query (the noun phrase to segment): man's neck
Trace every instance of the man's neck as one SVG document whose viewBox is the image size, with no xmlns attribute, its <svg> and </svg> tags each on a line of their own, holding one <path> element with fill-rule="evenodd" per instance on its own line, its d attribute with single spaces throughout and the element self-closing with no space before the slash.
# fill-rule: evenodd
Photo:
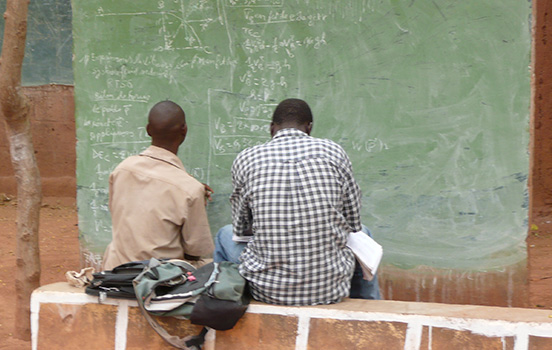
<svg viewBox="0 0 552 350">
<path fill-rule="evenodd" d="M 288 123 L 288 124 L 285 123 L 280 125 L 272 124 L 271 127 L 271 136 L 274 137 L 280 130 L 289 129 L 294 129 L 305 133 L 310 136 L 310 129 L 309 124 L 300 125 Z"/>
<path fill-rule="evenodd" d="M 177 155 L 179 147 L 179 145 L 164 144 L 166 143 L 152 141 L 152 145 L 157 147 L 162 148 L 173 153 L 173 154 Z"/>
</svg>

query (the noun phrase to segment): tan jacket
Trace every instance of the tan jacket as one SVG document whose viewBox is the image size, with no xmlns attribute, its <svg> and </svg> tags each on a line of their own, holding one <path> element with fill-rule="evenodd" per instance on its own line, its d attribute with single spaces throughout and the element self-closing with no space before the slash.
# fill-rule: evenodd
<svg viewBox="0 0 552 350">
<path fill-rule="evenodd" d="M 187 173 L 180 159 L 170 151 L 155 146 L 151 146 L 139 155 L 129 157 L 116 167 L 109 179 L 109 187 L 110 191 L 109 206 L 112 218 L 113 237 L 105 252 L 102 268 L 108 270 L 125 262 L 150 259 L 151 257 L 184 259 L 184 254 L 195 256 L 204 256 L 212 254 L 214 247 L 205 207 L 205 186 Z"/>
</svg>

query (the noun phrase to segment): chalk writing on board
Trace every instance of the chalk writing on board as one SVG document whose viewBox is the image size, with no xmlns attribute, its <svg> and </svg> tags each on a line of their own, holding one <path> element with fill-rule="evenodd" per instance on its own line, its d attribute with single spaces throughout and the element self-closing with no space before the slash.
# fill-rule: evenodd
<svg viewBox="0 0 552 350">
<path fill-rule="evenodd" d="M 103 120 L 92 120 L 88 119 L 83 122 L 83 126 L 90 127 L 111 127 L 122 128 L 125 122 L 125 119 L 121 117 L 111 117 L 112 114 L 122 111 L 122 109 L 117 106 L 105 106 L 93 105 L 91 112 L 100 114 L 104 117 L 108 116 L 108 118 Z M 125 106 L 130 106 L 129 104 Z"/>
<path fill-rule="evenodd" d="M 83 254 L 84 262 L 85 266 L 89 266 L 93 267 L 97 270 L 95 271 L 99 271 L 101 270 L 102 256 L 101 254 L 95 253 L 88 251 L 84 251 Z"/>
<path fill-rule="evenodd" d="M 237 40 L 244 56 L 236 56 L 232 46 L 227 54 L 214 52 L 208 36 L 203 37 L 203 33 L 213 25 L 228 26 L 222 7 L 216 10 L 206 2 L 198 2 L 196 6 L 185 6 L 182 0 L 172 1 L 158 1 L 155 10 L 116 12 L 110 11 L 108 6 L 96 8 L 95 15 L 99 20 L 115 16 L 156 18 L 152 23 L 157 29 L 159 42 L 152 41 L 149 53 L 128 53 L 118 50 L 99 52 L 89 52 L 78 58 L 78 62 L 88 68 L 91 75 L 103 88 L 93 91 L 91 114 L 102 118 L 93 117 L 85 118 L 82 124 L 88 128 L 88 139 L 90 143 L 90 157 L 96 164 L 93 171 L 98 181 L 105 181 L 118 162 L 135 153 L 149 141 L 143 126 L 132 126 L 127 120 L 152 102 L 152 93 L 140 88 L 142 81 L 152 78 L 160 78 L 172 85 L 178 85 L 180 77 L 198 69 L 231 70 L 236 72 L 236 81 L 246 90 L 236 94 L 230 90 L 222 89 L 220 95 L 211 99 L 209 103 L 215 111 L 209 114 L 210 148 L 207 167 L 194 167 L 189 171 L 196 177 L 211 182 L 212 164 L 217 157 L 234 156 L 245 148 L 266 142 L 269 137 L 270 118 L 276 103 L 268 102 L 272 96 L 288 89 L 291 85 L 287 77 L 297 71 L 296 56 L 302 50 L 319 50 L 328 45 L 327 34 L 323 31 L 300 35 L 296 34 L 276 35 L 259 30 L 258 24 L 282 25 L 286 23 L 303 23 L 309 26 L 324 22 L 329 15 L 318 11 L 307 14 L 302 11 L 283 10 L 284 1 L 270 0 L 225 1 L 223 6 L 242 9 L 243 24 L 240 29 L 243 34 L 243 39 L 229 33 L 229 47 Z M 187 54 L 171 57 L 164 53 L 184 50 Z M 107 211 L 107 207 L 93 205 L 93 212 Z M 375 147 L 367 143 L 358 147 L 371 151 Z M 96 183 L 88 189 L 97 193 Z M 104 229 L 95 224 L 95 229 Z M 246 69 L 239 71 L 240 65 Z"/>
<path fill-rule="evenodd" d="M 525 213 L 517 209 L 517 201 L 523 194 L 522 184 L 497 183 L 525 164 L 525 155 L 502 156 L 509 145 L 496 138 L 497 127 L 487 131 L 486 125 L 502 123 L 503 129 L 523 130 L 522 122 L 502 119 L 522 116 L 525 112 L 522 101 L 527 96 L 520 84 L 529 84 L 504 57 L 515 57 L 525 63 L 527 55 L 522 46 L 529 43 L 514 25 L 526 21 L 513 11 L 507 13 L 480 2 L 453 2 L 441 10 L 448 16 L 445 21 L 436 7 L 415 1 L 398 11 L 397 2 L 368 0 L 351 1 L 217 0 L 96 1 L 72 0 L 78 16 L 73 23 L 79 37 L 75 47 L 75 94 L 78 109 L 79 213 L 84 218 L 79 224 L 84 236 L 106 245 L 110 238 L 107 181 L 110 172 L 122 160 L 145 149 L 151 141 L 143 129 L 149 107 L 167 97 L 184 106 L 191 130 L 179 153 L 190 175 L 215 187 L 216 195 L 209 214 L 212 231 L 229 222 L 227 199 L 231 191 L 230 168 L 235 155 L 245 148 L 270 141 L 269 124 L 276 104 L 285 97 L 303 97 L 315 111 L 314 136 L 330 138 L 344 147 L 361 176 L 358 180 L 367 201 L 362 212 L 377 236 L 386 237 L 390 255 L 399 256 L 404 248 L 394 243 L 400 238 L 424 237 L 433 226 L 431 243 L 439 242 L 434 233 L 447 232 L 442 242 L 469 250 L 469 246 L 457 244 L 464 232 L 484 231 L 487 235 L 519 229 Z M 431 254 L 421 254 L 415 258 L 428 265 L 444 262 Z M 477 246 L 473 255 L 486 258 L 498 252 Z M 481 43 L 480 33 L 499 45 L 471 45 L 474 37 Z M 469 19 L 487 13 L 485 26 Z M 507 208 L 508 218 L 490 210 L 496 207 Z M 503 105 L 504 96 L 516 96 L 514 104 Z M 99 255 L 90 254 L 86 261 L 99 262 Z M 509 141 L 518 138 L 516 131 L 505 135 Z M 101 254 L 104 247 L 95 247 L 93 253 Z M 485 188 L 502 188 L 486 194 Z M 468 189 L 461 187 L 474 178 Z M 477 217 L 480 223 L 466 221 Z M 502 226 L 492 224 L 499 218 Z"/>
<path fill-rule="evenodd" d="M 214 155 L 235 155 L 245 148 L 251 147 L 256 145 L 261 144 L 266 142 L 266 136 L 256 137 L 248 135 L 233 135 L 228 137 L 220 136 L 216 136 L 214 139 Z"/>
<path fill-rule="evenodd" d="M 304 22 L 309 26 L 313 26 L 318 22 L 322 22 L 329 18 L 327 14 L 318 13 L 310 14 L 306 14 L 301 11 L 294 13 L 292 13 L 284 9 L 282 10 L 272 10 L 267 14 L 258 13 L 252 8 L 246 8 L 244 11 L 244 17 L 249 25 L 260 25 L 273 24 L 297 22 Z"/>
<path fill-rule="evenodd" d="M 111 169 L 106 167 L 106 166 L 101 163 L 98 163 L 95 167 L 94 169 L 97 176 L 97 179 L 101 181 L 102 180 L 106 180 L 108 177 L 111 171 Z"/>
<path fill-rule="evenodd" d="M 374 152 L 379 152 L 384 151 L 389 149 L 388 145 L 380 139 L 378 138 L 369 138 L 363 142 L 353 141 L 352 142 L 352 149 L 355 151 L 365 151 L 369 153 Z"/>
<path fill-rule="evenodd" d="M 291 65 L 287 58 L 286 58 L 281 61 L 278 60 L 266 61 L 264 56 L 260 56 L 257 58 L 247 57 L 244 63 L 245 63 L 251 72 L 255 73 L 259 71 L 271 70 L 279 74 L 284 71 L 288 72 L 287 71 L 291 70 Z"/>
<path fill-rule="evenodd" d="M 284 1 L 285 0 L 228 0 L 229 7 L 279 7 L 283 5 Z"/>
<path fill-rule="evenodd" d="M 92 108 L 92 113 L 101 114 L 103 117 L 112 115 L 120 112 L 124 112 L 124 114 L 128 116 L 128 114 L 132 106 L 131 104 L 115 105 L 116 104 L 107 105 L 103 105 L 95 104 Z M 119 118 L 120 119 L 108 119 L 107 124 L 113 123 L 117 124 L 113 126 L 121 127 L 123 119 Z M 93 123 L 96 125 L 100 125 L 103 121 L 86 121 L 89 123 Z M 91 124 L 86 125 L 90 126 Z"/>
<path fill-rule="evenodd" d="M 299 48 L 303 48 L 307 49 L 312 47 L 317 50 L 321 48 L 322 45 L 327 45 L 326 38 L 326 34 L 322 33 L 320 36 L 310 37 L 309 36 L 298 39 L 293 35 L 287 38 L 282 39 L 282 38 L 275 37 L 271 40 L 266 41 L 261 38 L 254 37 L 246 39 L 242 44 L 247 53 L 250 54 L 265 53 L 265 52 L 277 54 L 283 52 L 290 58 L 295 58 L 295 53 Z"/>
<path fill-rule="evenodd" d="M 149 102 L 151 95 L 147 94 L 138 94 L 131 90 L 124 92 L 123 91 L 115 92 L 107 91 L 109 90 L 105 89 L 101 91 L 94 94 L 94 101 L 111 101 L 134 102 L 145 103 Z"/>
<path fill-rule="evenodd" d="M 253 117 L 260 116 L 266 116 L 271 115 L 273 111 L 277 104 L 273 103 L 269 103 L 267 104 L 263 103 L 259 104 L 252 104 L 245 101 L 239 101 L 239 112 L 243 115 L 251 118 L 248 120 L 260 120 Z"/>
<path fill-rule="evenodd" d="M 242 133 L 245 131 L 253 133 L 259 133 L 264 136 L 268 135 L 269 131 L 269 125 L 268 121 L 264 119 L 250 118 L 233 118 L 231 121 L 221 122 L 221 118 L 217 118 L 214 122 L 214 129 L 222 134 L 233 133 Z"/>
<path fill-rule="evenodd" d="M 96 197 L 97 197 L 102 194 L 107 194 L 108 192 L 107 188 L 103 187 L 98 187 L 96 184 L 96 182 L 92 182 L 89 187 L 88 190 Z"/>
</svg>

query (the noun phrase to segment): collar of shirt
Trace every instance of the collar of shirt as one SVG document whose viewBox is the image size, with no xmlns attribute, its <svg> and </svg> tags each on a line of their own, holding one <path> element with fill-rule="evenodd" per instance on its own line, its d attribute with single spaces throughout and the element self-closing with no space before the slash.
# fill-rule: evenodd
<svg viewBox="0 0 552 350">
<path fill-rule="evenodd" d="M 173 153 L 163 148 L 151 145 L 147 149 L 140 153 L 140 156 L 146 156 L 158 160 L 168 163 L 180 169 L 185 170 L 184 166 L 181 160 Z"/>
<path fill-rule="evenodd" d="M 306 133 L 300 130 L 293 128 L 285 128 L 287 129 L 282 129 L 278 131 L 277 132 L 274 136 L 273 139 L 277 139 L 277 138 L 294 136 L 301 137 L 308 137 L 310 136 Z"/>
</svg>

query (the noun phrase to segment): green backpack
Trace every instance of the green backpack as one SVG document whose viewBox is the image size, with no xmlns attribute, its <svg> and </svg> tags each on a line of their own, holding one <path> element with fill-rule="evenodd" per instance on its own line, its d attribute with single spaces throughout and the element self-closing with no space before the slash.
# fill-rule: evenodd
<svg viewBox="0 0 552 350">
<path fill-rule="evenodd" d="M 151 259 L 147 268 L 134 279 L 133 284 L 136 298 L 144 316 L 155 331 L 170 344 L 180 349 L 200 349 L 207 331 L 206 327 L 218 330 L 227 330 L 232 328 L 246 311 L 250 300 L 246 280 L 238 273 L 238 265 L 230 262 L 210 263 L 196 269 L 189 263 L 179 260 L 160 261 L 156 259 Z M 199 335 L 182 338 L 170 334 L 151 316 L 170 316 L 189 319 L 191 323 L 205 326 Z"/>
</svg>

